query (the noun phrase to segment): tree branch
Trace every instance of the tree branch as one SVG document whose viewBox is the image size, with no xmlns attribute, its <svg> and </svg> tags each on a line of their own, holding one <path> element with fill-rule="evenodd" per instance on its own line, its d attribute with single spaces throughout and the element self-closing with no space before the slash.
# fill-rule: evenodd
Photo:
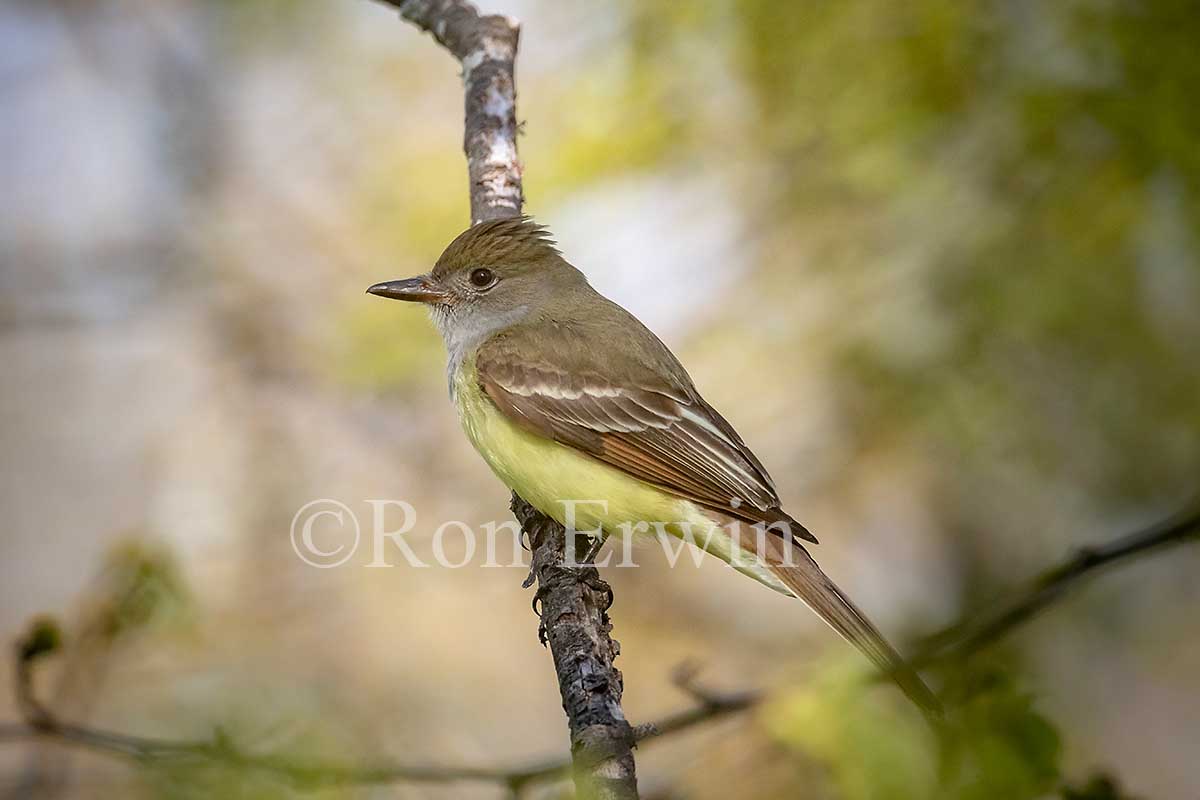
<svg viewBox="0 0 1200 800">
<path fill-rule="evenodd" d="M 567 531 L 513 493 L 512 508 L 530 541 L 533 553 L 531 577 L 538 581 L 537 599 L 542 607 L 539 637 L 550 645 L 569 727 L 576 785 L 580 797 L 625 800 L 637 797 L 633 730 L 621 711 L 622 676 L 613 664 L 620 647 L 610 636 L 611 625 L 606 612 L 613 595 L 593 566 L 578 570 L 565 565 Z M 523 195 L 517 145 L 515 67 L 520 25 L 510 17 L 480 14 L 467 0 L 382 0 L 397 8 L 403 18 L 435 37 L 462 65 L 464 88 L 464 150 L 468 165 L 472 223 L 521 214 Z"/>
<path fill-rule="evenodd" d="M 1014 598 L 991 613 L 968 615 L 960 621 L 928 637 L 912 661 L 920 666 L 954 657 L 964 657 L 1004 637 L 1013 630 L 1029 621 L 1076 586 L 1103 568 L 1139 555 L 1200 539 L 1200 501 L 1191 504 L 1171 517 L 1147 528 L 1130 533 L 1102 545 L 1080 549 L 1066 561 L 1042 573 Z"/>
<path fill-rule="evenodd" d="M 0 725 L 0 743 L 39 738 L 141 763 L 170 764 L 206 763 L 269 774 L 297 789 L 314 789 L 345 785 L 375 785 L 402 782 L 440 783 L 479 782 L 500 784 L 516 794 L 537 783 L 570 776 L 573 766 L 572 759 L 556 758 L 501 768 L 421 765 L 401 765 L 393 763 L 346 765 L 249 752 L 240 748 L 219 729 L 210 740 L 170 740 L 136 736 L 75 724 L 61 720 L 37 698 L 34 688 L 34 665 L 59 647 L 57 627 L 47 620 L 36 620 L 17 647 L 15 670 L 15 695 L 24 720 Z M 630 732 L 631 740 L 640 741 L 688 729 L 711 720 L 749 708 L 758 701 L 758 694 L 747 692 L 721 694 L 701 687 L 694 681 L 694 670 L 679 671 L 675 683 L 696 700 L 695 706 Z"/>
<path fill-rule="evenodd" d="M 463 0 L 378 0 L 397 9 L 404 19 L 431 35 L 461 63 L 465 102 L 463 147 L 468 166 L 472 222 L 520 215 L 523 202 L 521 171 L 516 140 L 518 129 L 516 118 L 515 64 L 519 41 L 519 23 L 513 18 L 500 15 L 481 15 L 472 4 Z"/>
<path fill-rule="evenodd" d="M 594 566 L 567 567 L 564 562 L 568 551 L 565 528 L 540 513 L 514 493 L 511 508 L 529 538 L 533 555 L 528 587 L 536 577 L 539 586 L 534 605 L 541 604 L 539 638 L 550 646 L 558 677 L 563 706 L 569 720 L 576 784 L 582 798 L 637 798 L 635 768 L 632 750 L 636 737 L 620 706 L 623 687 L 621 672 L 613 665 L 620 645 L 610 637 L 611 625 L 607 612 L 613 595 Z M 582 542 L 573 542 L 569 552 L 578 553 L 587 548 Z"/>
</svg>

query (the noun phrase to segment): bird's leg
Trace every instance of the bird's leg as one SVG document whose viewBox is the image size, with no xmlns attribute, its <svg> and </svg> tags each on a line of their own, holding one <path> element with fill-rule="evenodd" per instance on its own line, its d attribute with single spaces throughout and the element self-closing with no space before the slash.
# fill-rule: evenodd
<svg viewBox="0 0 1200 800">
<path fill-rule="evenodd" d="M 594 562 L 596 556 L 608 537 L 602 534 L 588 539 L 587 548 L 582 559 L 577 559 L 571 564 L 561 564 L 561 579 L 584 585 L 604 598 L 600 610 L 605 613 L 612 604 L 614 597 L 611 587 L 600 576 Z M 532 601 L 533 611 L 541 618 L 540 607 L 547 594 L 559 585 L 560 581 L 545 581 L 539 583 Z M 545 620 L 539 626 L 539 638 L 544 645 L 546 642 Z M 524 586 L 532 585 L 535 576 L 532 567 Z M 572 544 L 578 544 L 580 539 L 576 538 Z M 573 550 L 567 555 L 573 555 Z"/>
<path fill-rule="evenodd" d="M 600 613 L 605 614 L 614 601 L 614 594 L 609 584 L 603 580 L 592 565 L 575 568 L 562 567 L 562 572 L 551 580 L 543 580 L 535 591 L 532 603 L 533 612 L 539 617 L 538 637 L 541 644 L 546 645 L 548 641 L 547 621 L 542 613 L 543 602 L 548 594 L 556 589 L 568 584 L 581 584 L 603 598 L 599 605 Z"/>
<path fill-rule="evenodd" d="M 601 531 L 598 535 L 590 538 L 587 549 L 582 560 L 577 563 L 575 570 L 578 581 L 604 597 L 601 611 L 607 611 L 613 601 L 613 592 L 609 584 L 602 579 L 595 564 L 595 558 L 606 541 L 608 535 Z"/>
<path fill-rule="evenodd" d="M 590 538 L 589 544 L 588 548 L 583 557 L 578 563 L 583 566 L 594 566 L 594 562 L 595 558 L 607 539 L 607 534 L 601 533 L 600 535 Z"/>
</svg>

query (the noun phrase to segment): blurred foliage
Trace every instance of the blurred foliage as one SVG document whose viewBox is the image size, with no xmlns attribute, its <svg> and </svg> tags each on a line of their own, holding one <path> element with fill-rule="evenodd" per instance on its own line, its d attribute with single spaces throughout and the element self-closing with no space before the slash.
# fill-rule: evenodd
<svg viewBox="0 0 1200 800">
<path fill-rule="evenodd" d="M 1200 17 L 1173 0 L 1145 3 L 1076 0 L 1056 4 L 934 0 L 899 5 L 873 1 L 794 4 L 740 0 L 738 58 L 759 99 L 759 113 L 750 129 L 780 171 L 775 221 L 819 242 L 816 269 L 835 269 L 845 281 L 897 271 L 928 289 L 934 333 L 898 350 L 914 333 L 896 326 L 852 343 L 846 351 L 846 380 L 864 440 L 914 424 L 958 457 L 995 460 L 998 440 L 1046 474 L 1104 494 L 1114 503 L 1167 497 L 1190 485 L 1200 444 L 1200 355 L 1196 346 L 1200 277 L 1194 232 L 1200 219 L 1200 164 L 1194 141 L 1200 114 L 1185 98 L 1197 81 Z"/>
<path fill-rule="evenodd" d="M 1108 775 L 1101 774 L 1092 777 L 1079 787 L 1066 786 L 1062 794 L 1062 800 L 1138 800 L 1134 796 L 1125 794 L 1116 780 Z"/>
<path fill-rule="evenodd" d="M 764 713 L 764 724 L 782 742 L 826 763 L 839 796 L 848 800 L 905 800 L 909 798 L 944 798 L 948 800 L 1018 800 L 1045 797 L 1059 782 L 1062 747 L 1056 727 L 1033 707 L 1032 699 L 1010 676 L 989 668 L 979 674 L 964 670 L 944 692 L 948 712 L 944 723 L 930 724 L 898 695 L 882 697 L 871 691 L 858 662 L 830 662 L 801 688 L 770 704 Z"/>
<path fill-rule="evenodd" d="M 130 540 L 114 548 L 108 557 L 97 589 L 98 605 L 94 612 L 96 631 L 106 638 L 114 638 L 124 633 L 139 629 L 173 625 L 186 620 L 190 613 L 191 597 L 184 578 L 170 550 L 165 546 L 141 540 Z"/>
<path fill-rule="evenodd" d="M 205 800 L 218 797 L 236 800 L 284 800 L 299 796 L 293 787 L 268 774 L 249 771 L 210 761 L 196 761 L 188 763 L 153 763 L 141 773 L 148 790 L 147 796 L 175 800 Z M 321 796 L 338 797 L 337 792 Z"/>
<path fill-rule="evenodd" d="M 41 616 L 32 621 L 28 631 L 18 644 L 18 658 L 22 661 L 30 661 L 52 653 L 58 650 L 62 644 L 62 634 L 60 626 L 55 619 L 47 616 Z"/>
<path fill-rule="evenodd" d="M 208 9 L 211 21 L 221 29 L 220 41 L 236 54 L 249 55 L 261 52 L 266 47 L 295 48 L 300 40 L 311 39 L 307 44 L 315 45 L 320 32 L 329 33 L 335 13 L 328 4 L 301 0 L 210 0 Z"/>
<path fill-rule="evenodd" d="M 336 357 L 332 359 L 334 379 L 352 388 L 379 391 L 400 391 L 413 386 L 426 386 L 444 373 L 440 339 L 425 315 L 420 313 L 398 314 L 383 304 L 375 304 L 365 309 L 357 308 L 347 314 Z"/>
<path fill-rule="evenodd" d="M 372 276 L 399 279 L 424 272 L 432 267 L 448 239 L 459 232 L 469 212 L 467 192 L 427 191 L 412 192 L 412 186 L 436 186 L 446 173 L 464 172 L 461 156 L 451 148 L 440 146 L 428 152 L 413 152 L 413 147 L 397 153 L 395 159 L 382 158 L 360 186 L 361 208 L 358 214 L 373 247 L 383 253 L 406 253 L 409 259 L 396 258 L 400 266 L 372 264 Z M 357 293 L 352 303 L 345 304 L 336 327 L 339 333 L 324 362 L 330 365 L 331 378 L 356 390 L 399 392 L 440 381 L 444 359 L 439 336 L 423 313 L 398 314 L 386 304 L 360 304 Z M 375 281 L 362 276 L 363 288 Z"/>
<path fill-rule="evenodd" d="M 227 762 L 202 758 L 179 758 L 149 761 L 140 776 L 148 791 L 146 796 L 174 800 L 207 800 L 211 798 L 242 798 L 246 800 L 280 800 L 307 796 L 316 790 L 322 798 L 361 796 L 362 788 L 330 786 L 325 780 L 321 770 L 313 767 L 309 773 L 286 780 L 269 771 L 238 766 L 235 759 Z M 348 765 L 360 767 L 362 747 L 353 750 L 333 733 L 337 726 L 310 708 L 311 717 L 303 717 L 304 708 L 293 705 L 287 709 L 289 720 L 274 720 L 275 724 L 289 724 L 289 735 L 286 747 L 275 747 L 268 755 L 282 763 L 301 765 L 329 762 L 331 754 L 341 753 Z M 234 737 L 224 728 L 214 729 L 213 740 L 215 745 L 236 753 L 263 755 L 261 748 L 250 744 L 262 738 L 261 719 L 256 722 L 248 719 L 248 712 L 261 715 L 268 710 L 259 699 L 247 697 L 241 707 L 242 713 L 232 713 L 239 736 Z"/>
<path fill-rule="evenodd" d="M 624 52 L 598 60 L 592 69 L 578 76 L 558 94 L 570 97 L 572 113 L 557 115 L 549 132 L 530 132 L 533 146 L 545 147 L 547 158 L 530 171 L 527 182 L 527 201 L 530 208 L 546 207 L 570 191 L 616 174 L 652 169 L 668 158 L 689 130 L 684 121 L 670 112 L 669 87 L 664 84 L 664 77 L 671 74 L 659 69 L 647 69 L 635 54 Z M 635 126 L 628 123 L 631 116 L 639 121 Z"/>
<path fill-rule="evenodd" d="M 1034 709 L 1032 695 L 1020 689 L 1018 680 L 1009 674 L 985 667 L 981 673 L 965 671 L 955 676 L 956 683 L 944 691 L 950 711 L 946 730 L 941 732 L 947 796 L 974 800 L 990 798 L 1030 798 L 1043 796 L 1057 784 L 1062 748 L 1059 733 L 1050 721 Z"/>
<path fill-rule="evenodd" d="M 781 742 L 794 749 L 799 757 L 805 755 L 826 762 L 838 795 L 849 800 L 881 800 L 888 798 L 931 797 L 937 784 L 936 739 L 920 715 L 903 700 L 876 702 L 863 691 L 863 674 L 857 662 L 837 661 L 826 664 L 804 682 L 804 688 L 796 689 L 768 705 L 763 712 L 763 724 Z"/>
</svg>

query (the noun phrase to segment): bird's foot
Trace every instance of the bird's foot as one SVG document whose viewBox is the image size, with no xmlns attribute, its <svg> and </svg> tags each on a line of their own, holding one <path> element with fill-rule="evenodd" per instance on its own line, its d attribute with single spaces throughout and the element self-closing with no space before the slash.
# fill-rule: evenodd
<svg viewBox="0 0 1200 800">
<path fill-rule="evenodd" d="M 590 574 L 580 575 L 579 582 L 581 583 L 603 598 L 599 608 L 602 614 L 608 611 L 614 601 L 614 594 L 610 585 L 601 578 L 597 570 L 593 567 L 581 568 L 580 572 L 588 571 Z"/>
<path fill-rule="evenodd" d="M 582 557 L 575 566 L 583 567 L 588 566 L 595 567 L 595 559 L 607 539 L 605 536 L 588 537 L 588 545 Z"/>
<path fill-rule="evenodd" d="M 541 580 L 532 600 L 533 611 L 539 618 L 539 641 L 544 645 L 548 644 L 547 621 L 542 611 L 547 596 L 554 590 L 570 586 L 582 585 L 601 597 L 599 608 L 600 613 L 604 615 L 614 602 L 614 594 L 610 585 L 601 578 L 595 567 L 588 565 L 573 567 L 560 566 L 553 576 Z"/>
</svg>

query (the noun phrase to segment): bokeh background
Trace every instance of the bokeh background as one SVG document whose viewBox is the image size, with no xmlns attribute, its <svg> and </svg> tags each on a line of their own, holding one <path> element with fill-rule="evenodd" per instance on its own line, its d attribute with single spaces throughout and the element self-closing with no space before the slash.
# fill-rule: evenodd
<svg viewBox="0 0 1200 800">
<path fill-rule="evenodd" d="M 164 738 L 224 735 L 252 750 L 320 760 L 503 765 L 564 753 L 565 731 L 549 655 L 538 645 L 522 569 L 482 569 L 365 568 L 369 552 L 334 570 L 305 566 L 288 543 L 292 514 L 312 498 L 338 498 L 369 522 L 368 498 L 406 499 L 420 515 L 408 542 L 428 559 L 437 524 L 507 519 L 507 493 L 470 451 L 447 401 L 440 344 L 423 314 L 362 294 L 368 283 L 422 272 L 468 220 L 457 65 L 431 41 L 368 0 L 7 0 L 0 10 L 0 632 L 11 641 L 36 613 L 58 615 L 66 645 L 39 673 L 39 690 L 66 718 Z M 821 561 L 895 640 L 906 644 L 1007 594 L 1075 549 L 1144 526 L 1188 500 L 1200 477 L 1200 14 L 1180 0 L 847 0 L 843 2 L 510 0 L 481 4 L 524 21 L 518 72 L 528 206 L 599 288 L 656 329 L 774 473 L 787 507 L 822 538 Z M 1200 796 L 1199 554 L 1191 547 L 1144 559 L 1098 579 L 976 658 L 932 672 L 966 722 L 940 745 L 894 690 L 861 684 L 862 660 L 800 607 L 710 563 L 669 569 L 654 546 L 635 570 L 610 570 L 629 718 L 643 722 L 690 704 L 671 682 L 672 668 L 690 658 L 715 688 L 771 690 L 761 709 L 641 748 L 638 766 L 646 796 L 681 798 L 1018 798 L 1113 795 L 1061 792 L 1109 774 L 1125 796 L 1184 800 Z M 3 797 L 502 797 L 489 785 L 393 786 L 300 793 L 261 775 L 178 765 L 138 767 L 48 745 L 6 742 L 0 752 Z"/>
</svg>

